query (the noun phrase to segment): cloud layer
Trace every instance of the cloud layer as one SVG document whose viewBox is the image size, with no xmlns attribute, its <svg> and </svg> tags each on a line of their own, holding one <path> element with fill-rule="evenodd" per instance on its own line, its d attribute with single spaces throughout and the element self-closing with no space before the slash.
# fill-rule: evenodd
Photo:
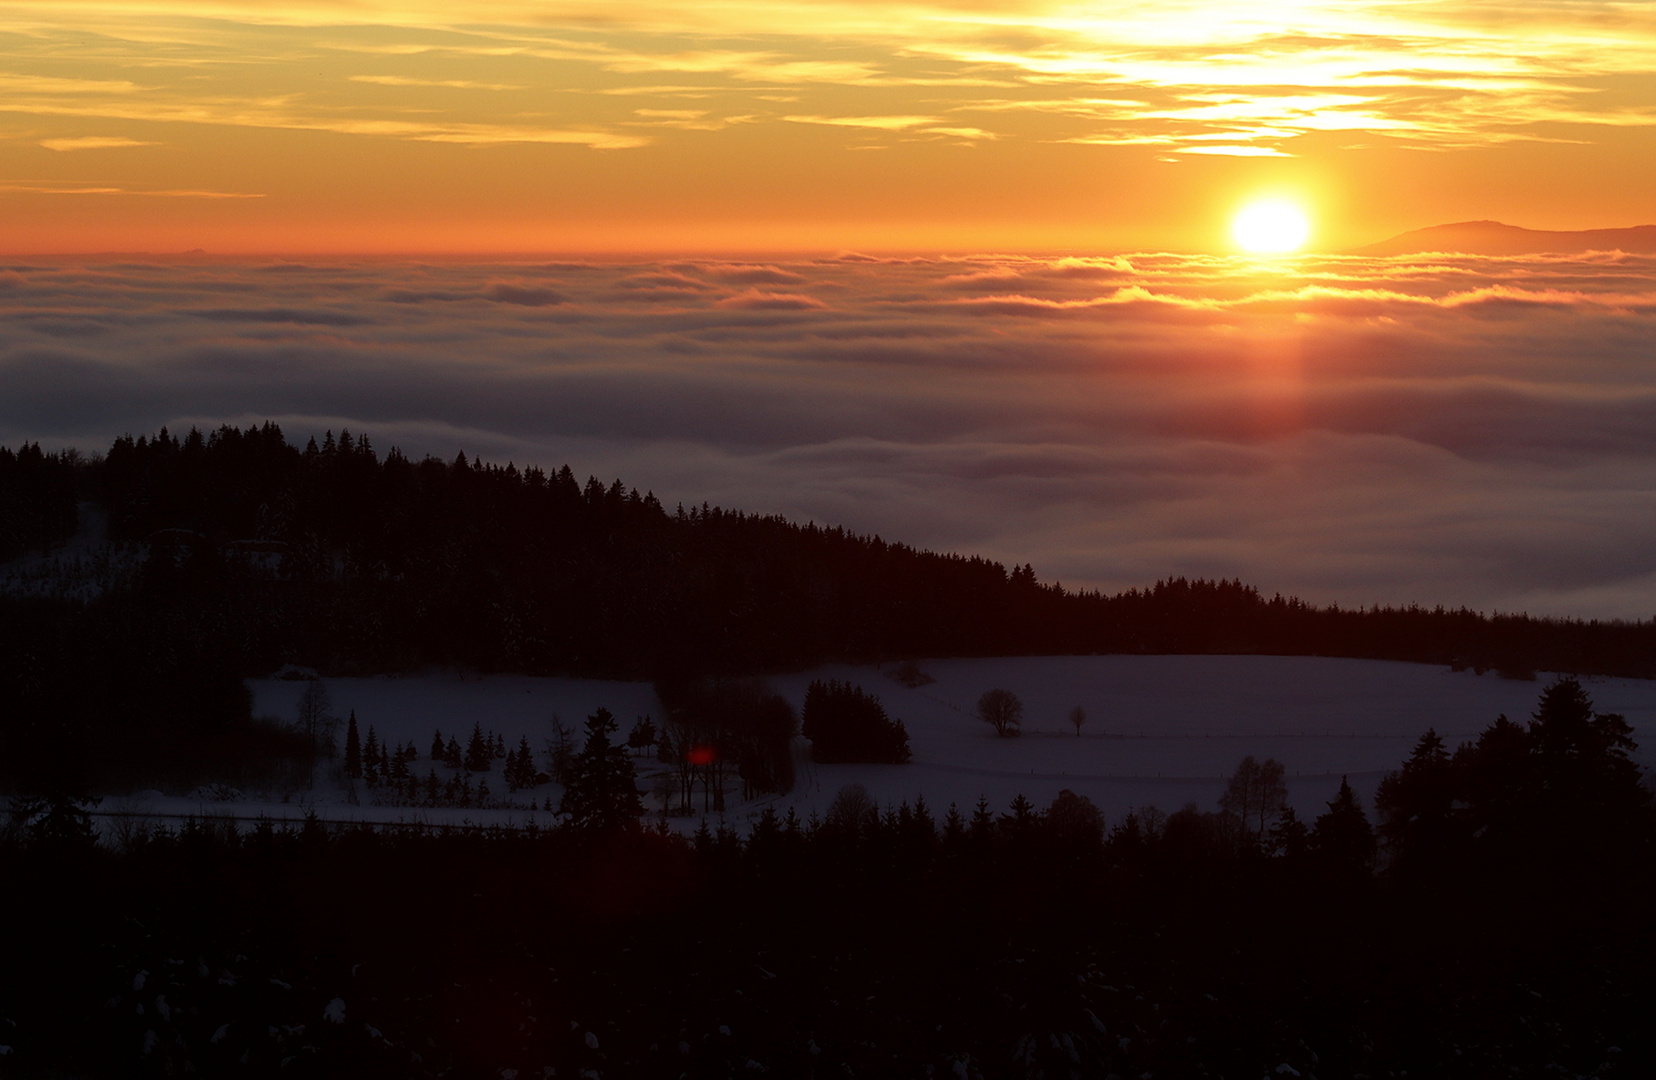
<svg viewBox="0 0 1656 1080">
<path fill-rule="evenodd" d="M 411 453 L 467 454 L 572 468 L 650 488 L 667 503 L 705 501 L 841 524 L 920 544 L 1033 563 L 1042 578 L 1114 590 L 1173 574 L 1232 576 L 1325 603 L 1440 603 L 1565 614 L 1650 617 L 1656 602 L 1656 371 L 1651 370 L 1656 260 L 1611 254 L 1559 259 L 1305 259 L 1272 264 L 1151 254 L 1107 259 L 880 259 L 858 256 L 782 264 L 721 262 L 508 264 L 27 262 L 0 268 L 0 442 L 98 447 L 119 433 L 276 418 L 296 438 L 344 426 Z"/>
</svg>

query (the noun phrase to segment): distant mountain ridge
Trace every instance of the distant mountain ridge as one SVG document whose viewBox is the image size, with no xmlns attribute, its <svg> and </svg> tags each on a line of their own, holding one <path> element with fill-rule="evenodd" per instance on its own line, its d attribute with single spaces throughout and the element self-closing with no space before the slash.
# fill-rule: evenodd
<svg viewBox="0 0 1656 1080">
<path fill-rule="evenodd" d="M 1561 254 L 1598 250 L 1617 250 L 1629 253 L 1656 254 L 1656 224 L 1622 228 L 1573 231 L 1531 230 L 1494 221 L 1482 220 L 1439 225 L 1407 232 L 1378 243 L 1353 250 L 1352 254 L 1378 256 L 1402 255 L 1426 252 L 1448 252 L 1483 255 Z"/>
</svg>

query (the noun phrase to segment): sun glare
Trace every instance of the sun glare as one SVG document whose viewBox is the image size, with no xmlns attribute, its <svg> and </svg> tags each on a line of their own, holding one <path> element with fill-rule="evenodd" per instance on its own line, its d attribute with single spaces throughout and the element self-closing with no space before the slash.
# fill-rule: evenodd
<svg viewBox="0 0 1656 1080">
<path fill-rule="evenodd" d="M 1251 253 L 1262 254 L 1285 253 L 1299 249 L 1307 240 L 1310 230 L 1309 222 L 1305 214 L 1295 205 L 1284 200 L 1261 200 L 1245 206 L 1235 217 L 1232 224 L 1233 237 L 1242 249 Z"/>
</svg>

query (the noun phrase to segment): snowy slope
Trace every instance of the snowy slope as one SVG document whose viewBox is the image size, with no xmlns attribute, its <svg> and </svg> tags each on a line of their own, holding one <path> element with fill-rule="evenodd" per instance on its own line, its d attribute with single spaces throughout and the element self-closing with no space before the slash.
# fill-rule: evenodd
<svg viewBox="0 0 1656 1080">
<path fill-rule="evenodd" d="M 911 690 L 871 669 L 837 668 L 771 680 L 796 705 L 812 677 L 849 678 L 880 694 L 889 713 L 905 720 L 916 760 L 909 766 L 817 766 L 799 805 L 824 806 L 843 783 L 860 782 L 882 803 L 923 792 L 934 807 L 974 802 L 980 793 L 1001 809 L 1020 791 L 1041 806 L 1065 787 L 1093 799 L 1113 822 L 1134 805 L 1173 810 L 1190 801 L 1213 810 L 1225 778 L 1244 755 L 1276 758 L 1286 767 L 1290 801 L 1303 817 L 1321 813 L 1345 773 L 1357 791 L 1368 798 L 1383 772 L 1396 768 L 1429 726 L 1454 746 L 1471 739 L 1500 713 L 1527 722 L 1544 682 L 1517 682 L 1425 665 L 1311 657 L 1211 656 L 1100 656 L 952 660 L 921 662 L 936 682 Z M 1656 682 L 1603 679 L 1586 683 L 1600 711 L 1623 711 L 1643 743 L 1656 742 Z M 1024 735 L 1001 740 L 973 714 L 977 697 L 992 686 L 1013 690 L 1025 705 Z M 1080 738 L 1067 723 L 1068 712 L 1079 703 L 1088 713 Z M 1656 764 L 1656 746 L 1640 746 L 1644 765 Z"/>
<path fill-rule="evenodd" d="M 924 797 L 940 816 L 952 801 L 966 813 L 981 795 L 1000 811 L 1020 792 L 1042 807 L 1064 788 L 1090 797 L 1114 823 L 1130 808 L 1152 805 L 1171 812 L 1189 801 L 1213 810 L 1227 776 L 1243 756 L 1274 757 L 1285 765 L 1291 803 L 1307 819 L 1321 812 L 1345 774 L 1366 799 L 1384 772 L 1397 767 L 1429 726 L 1453 746 L 1474 736 L 1500 713 L 1526 722 L 1544 682 L 1518 682 L 1415 664 L 1305 657 L 1215 656 L 1106 656 L 936 660 L 919 663 L 935 682 L 909 689 L 875 667 L 832 666 L 769 680 L 798 710 L 812 678 L 845 678 L 876 694 L 908 729 L 915 760 L 906 766 L 811 765 L 801 751 L 800 783 L 795 793 L 743 805 L 732 797 L 725 818 L 740 823 L 766 805 L 822 813 L 845 784 L 860 783 L 882 804 Z M 405 678 L 329 679 L 325 684 L 340 717 L 355 711 L 364 738 L 370 725 L 391 744 L 410 741 L 420 750 L 419 774 L 435 728 L 464 742 L 475 723 L 504 735 L 510 746 L 524 735 L 541 755 L 556 713 L 573 729 L 600 705 L 610 708 L 626 731 L 636 716 L 663 714 L 649 684 L 518 677 L 464 678 L 450 674 Z M 315 791 L 214 803 L 156 796 L 122 805 L 152 812 L 211 812 L 294 817 L 310 807 L 333 820 L 527 821 L 523 809 L 418 810 L 375 805 L 365 790 L 353 806 L 342 788 L 320 773 Z M 1623 712 L 1636 730 L 1643 765 L 1656 765 L 1656 681 L 1593 679 L 1586 684 L 1599 710 Z M 1002 740 L 974 716 L 977 697 L 995 686 L 1016 692 L 1025 705 L 1024 735 Z M 290 721 L 306 682 L 274 679 L 253 681 L 256 714 Z M 1075 704 L 1086 709 L 1087 721 L 1078 738 L 1066 719 Z M 536 803 L 561 795 L 554 784 L 533 791 Z M 637 757 L 646 792 L 654 758 Z M 490 788 L 505 795 L 497 767 Z"/>
</svg>

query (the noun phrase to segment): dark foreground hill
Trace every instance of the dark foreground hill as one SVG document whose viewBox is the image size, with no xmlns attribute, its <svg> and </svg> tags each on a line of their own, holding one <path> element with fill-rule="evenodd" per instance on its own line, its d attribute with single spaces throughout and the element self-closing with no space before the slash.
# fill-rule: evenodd
<svg viewBox="0 0 1656 1080">
<path fill-rule="evenodd" d="M 834 528 L 710 507 L 664 507 L 653 495 L 571 473 L 376 453 L 368 439 L 343 434 L 300 449 L 272 426 L 119 439 L 102 458 L 0 450 L 0 497 L 10 554 L 50 547 L 74 535 L 78 515 L 104 517 L 111 545 L 0 595 L 0 730 L 7 772 L 67 742 L 111 763 L 166 757 L 184 769 L 194 753 L 214 758 L 270 739 L 245 727 L 248 705 L 240 680 L 294 663 L 335 675 L 403 672 L 433 665 L 533 673 L 654 679 L 798 669 L 820 663 L 942 656 L 1120 653 L 1271 653 L 1458 663 L 1527 678 L 1537 669 L 1645 677 L 1656 675 L 1656 623 L 1587 622 L 1420 607 L 1351 610 L 1262 595 L 1242 582 L 1172 580 L 1110 596 L 1040 583 L 1031 567 L 923 550 Z"/>
<path fill-rule="evenodd" d="M 1624 228 L 1572 231 L 1534 230 L 1486 220 L 1439 225 L 1407 232 L 1378 243 L 1354 250 L 1353 255 L 1388 256 L 1432 252 L 1501 256 L 1550 253 L 1564 254 L 1591 251 L 1619 251 L 1632 254 L 1656 254 L 1656 224 Z"/>
</svg>

